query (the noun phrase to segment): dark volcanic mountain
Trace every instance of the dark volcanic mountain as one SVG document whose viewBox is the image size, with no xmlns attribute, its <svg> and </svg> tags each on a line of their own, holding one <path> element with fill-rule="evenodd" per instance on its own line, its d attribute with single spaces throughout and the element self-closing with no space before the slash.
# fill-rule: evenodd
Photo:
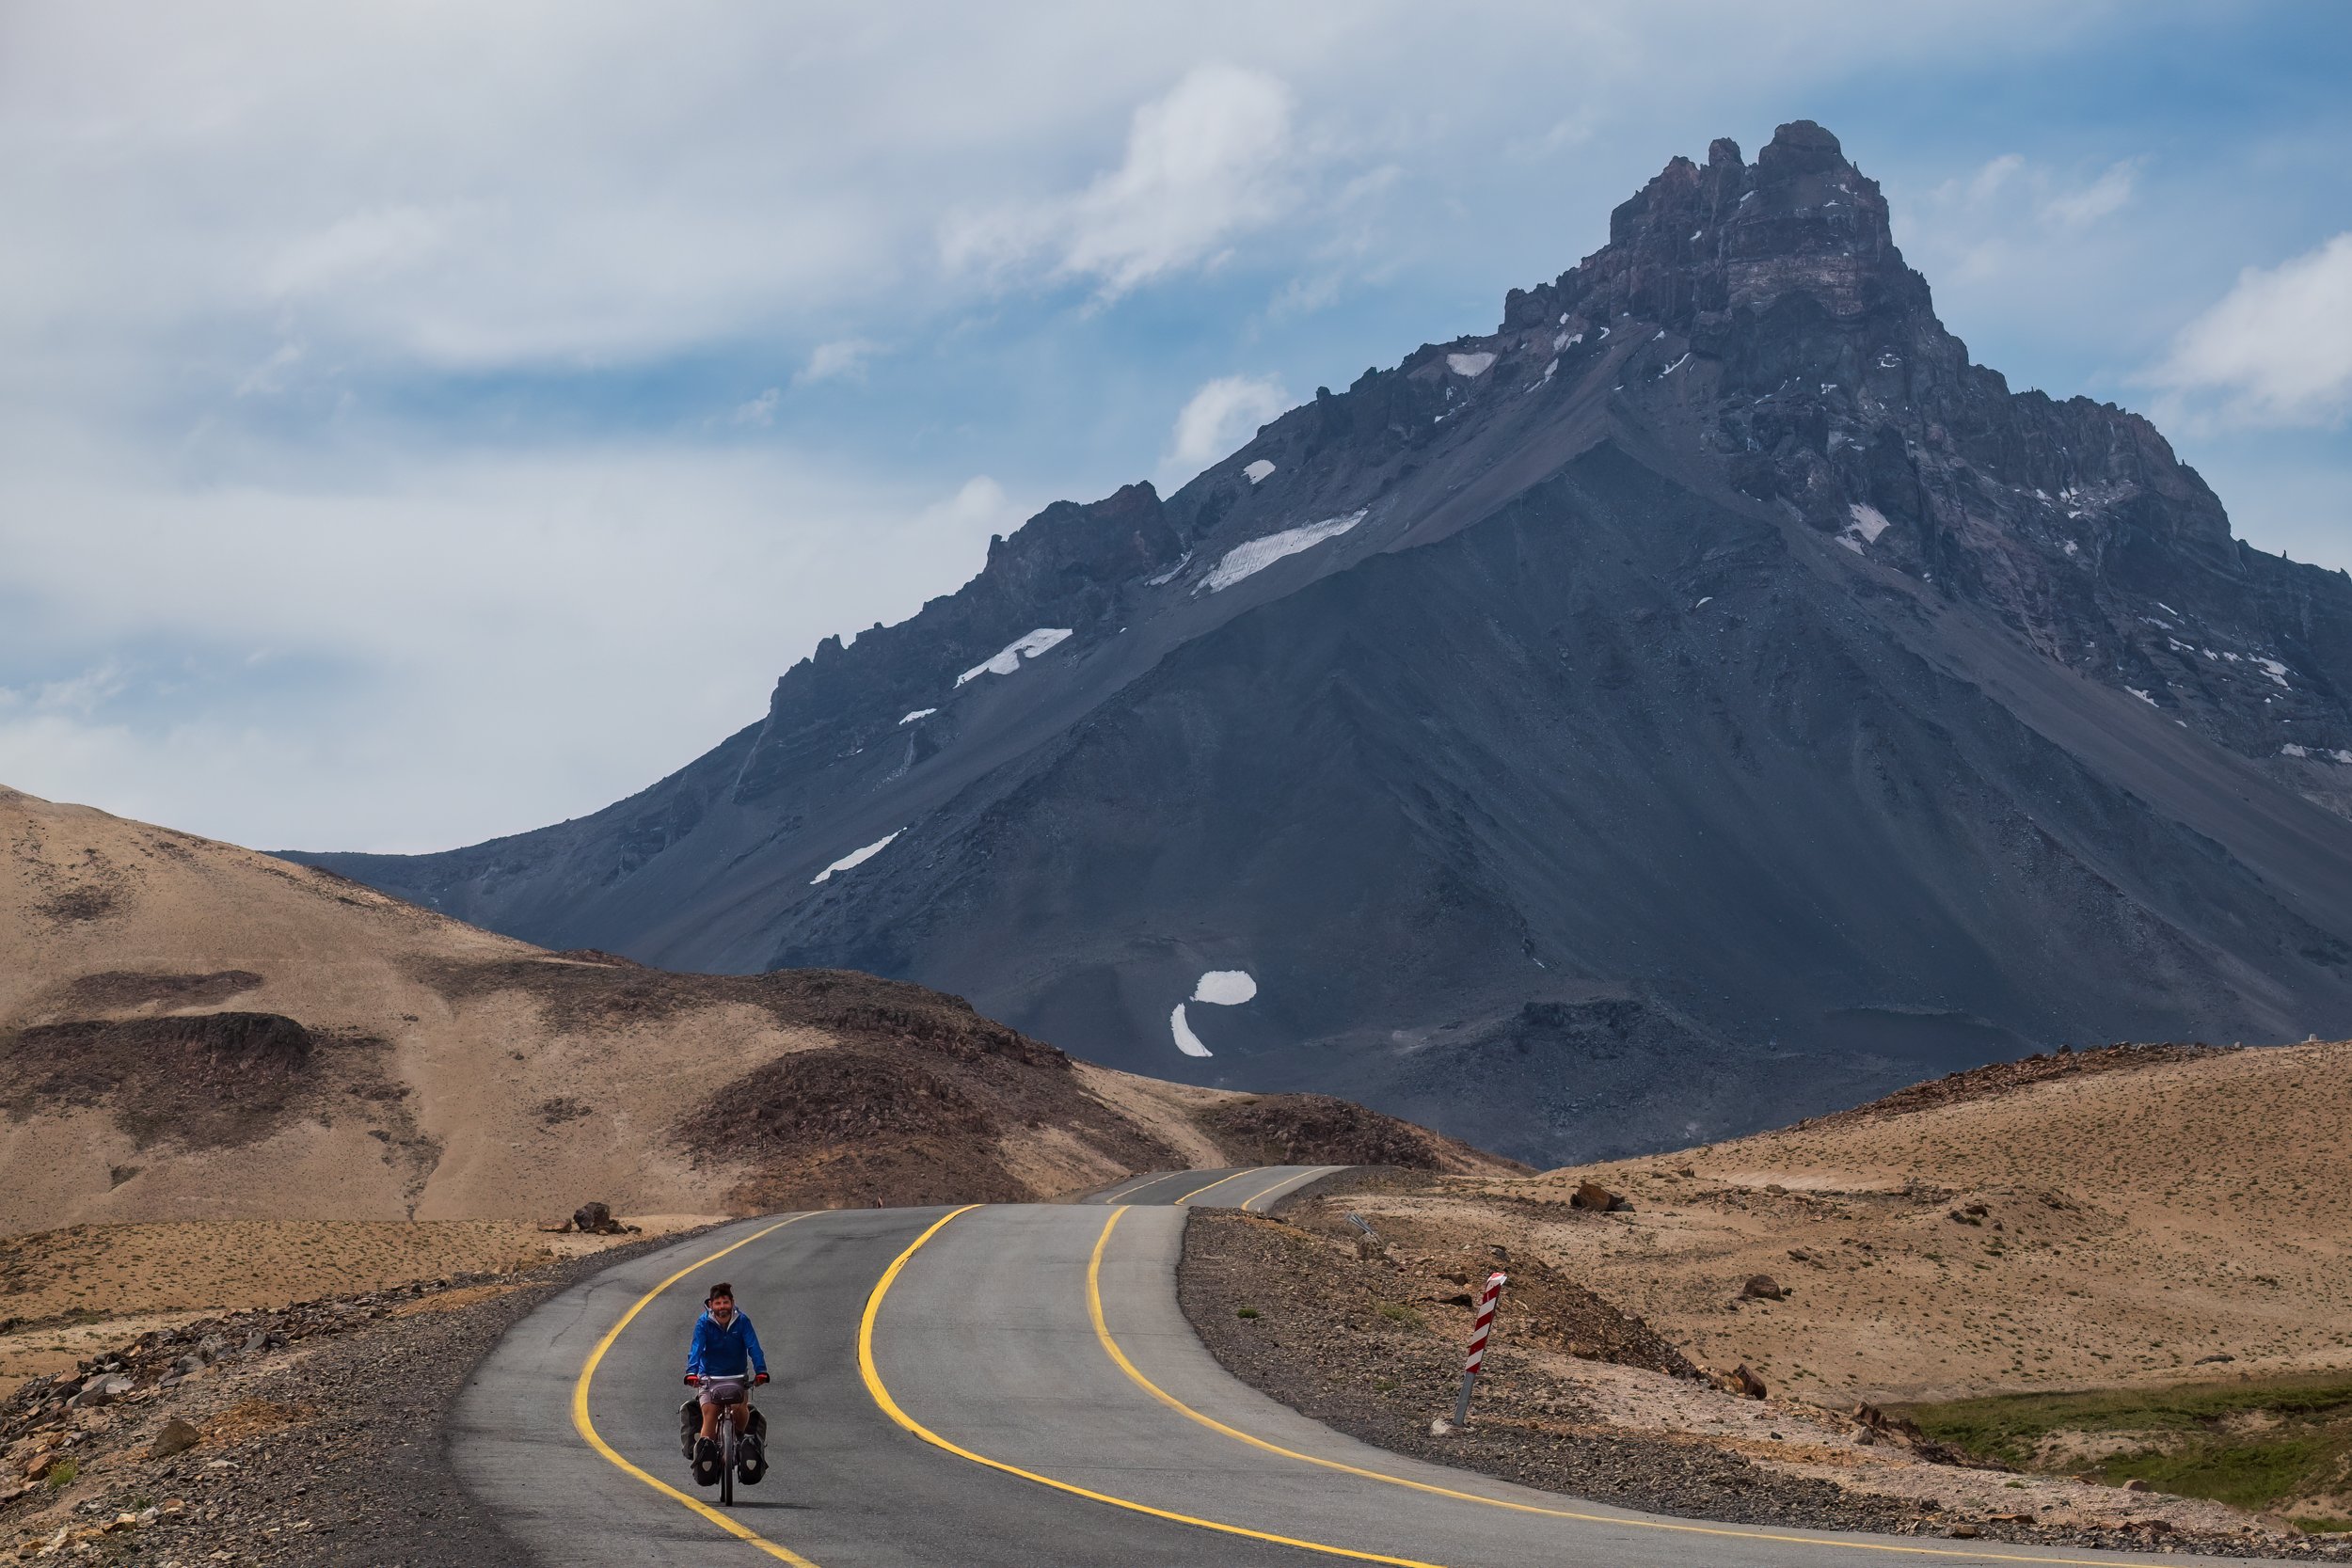
<svg viewBox="0 0 2352 1568">
<path fill-rule="evenodd" d="M 1510 294 L 1495 334 L 1423 349 L 1289 413 L 1168 499 L 1140 483 L 1089 506 L 1058 502 L 993 546 L 980 576 L 904 623 L 826 642 L 779 681 L 767 715 L 673 777 L 591 817 L 437 856 L 304 856 L 446 912 L 556 948 L 600 947 L 675 968 L 857 967 L 959 992 L 1017 1027 L 1113 1066 L 1240 1086 L 1330 1089 L 1536 1160 L 1594 1156 L 1745 1130 L 2034 1046 L 2123 1037 L 2274 1040 L 2352 1031 L 2352 582 L 2233 541 L 2221 502 L 2145 420 L 2111 405 L 2013 391 L 1944 328 L 1891 240 L 1885 201 L 1823 129 L 1784 125 L 1753 166 L 1719 140 L 1703 167 L 1679 158 L 1612 216 L 1610 245 L 1552 282 Z"/>
</svg>

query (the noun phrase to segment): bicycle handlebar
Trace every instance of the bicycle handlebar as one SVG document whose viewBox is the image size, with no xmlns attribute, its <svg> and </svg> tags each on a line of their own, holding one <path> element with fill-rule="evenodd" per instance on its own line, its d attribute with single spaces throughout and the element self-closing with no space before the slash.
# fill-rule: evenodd
<svg viewBox="0 0 2352 1568">
<path fill-rule="evenodd" d="M 738 1383 L 747 1382 L 753 1386 L 767 1385 L 770 1381 L 770 1374 L 765 1371 L 757 1371 L 747 1378 L 739 1375 L 720 1375 L 686 1373 L 683 1379 L 684 1386 L 695 1386 L 701 1384 Z"/>
</svg>

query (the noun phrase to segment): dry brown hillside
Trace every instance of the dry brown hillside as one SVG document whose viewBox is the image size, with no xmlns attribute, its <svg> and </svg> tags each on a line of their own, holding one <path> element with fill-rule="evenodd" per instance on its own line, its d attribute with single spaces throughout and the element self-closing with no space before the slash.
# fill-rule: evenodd
<svg viewBox="0 0 2352 1568">
<path fill-rule="evenodd" d="M 1501 1163 L 1368 1111 L 1282 1100 L 1255 1102 L 1106 1071 L 992 1022 L 955 998 L 850 972 L 803 971 L 742 977 L 672 974 L 599 954 L 551 954 L 441 917 L 331 875 L 224 844 L 0 790 L 0 1233 L 86 1222 L 265 1218 L 502 1218 L 560 1215 L 592 1196 L 626 1213 L 719 1213 L 788 1205 L 1029 1198 L 1086 1190 L 1134 1171 L 1248 1160 L 1273 1141 L 1299 1158 L 1350 1160 L 1358 1148 L 1429 1168 L 1502 1170 Z"/>
<path fill-rule="evenodd" d="M 1643 1318 L 1704 1362 L 1754 1367 L 1775 1390 L 1841 1403 L 2352 1368 L 2352 1043 L 2236 1051 L 2156 1048 L 2042 1058 L 1926 1085 L 1861 1110 L 1717 1146 L 1517 1180 L 1441 1183 L 1436 1195 L 1395 1198 L 1392 1210 L 1482 1238 L 1509 1239 Z M 1569 1208 L 1568 1197 L 1589 1180 L 1629 1198 L 1630 1210 L 1601 1214 Z M 1737 1298 L 1757 1273 L 1787 1289 L 1787 1299 Z"/>
</svg>

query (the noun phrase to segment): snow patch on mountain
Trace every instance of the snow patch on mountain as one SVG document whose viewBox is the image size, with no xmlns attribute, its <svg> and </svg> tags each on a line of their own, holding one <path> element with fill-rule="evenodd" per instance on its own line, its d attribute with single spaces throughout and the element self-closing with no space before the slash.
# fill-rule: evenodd
<svg viewBox="0 0 2352 1568">
<path fill-rule="evenodd" d="M 903 828 L 831 863 L 811 879 L 811 885 L 820 884 L 830 879 L 835 873 L 853 869 L 874 857 L 903 832 Z"/>
<path fill-rule="evenodd" d="M 966 671 L 957 677 L 955 684 L 959 688 L 984 673 L 1008 674 L 1014 673 L 1024 657 L 1035 658 L 1073 636 L 1072 628 L 1039 628 L 1010 644 L 988 660 Z"/>
<path fill-rule="evenodd" d="M 1254 461 L 1245 467 L 1243 471 L 1253 485 L 1261 483 L 1277 471 L 1277 465 L 1269 460 L 1262 458 Z"/>
<path fill-rule="evenodd" d="M 1491 368 L 1497 357 L 1494 352 L 1478 352 L 1466 354 L 1454 353 L 1447 356 L 1447 365 L 1454 373 L 1473 379 Z"/>
<path fill-rule="evenodd" d="M 1262 570 L 1278 561 L 1349 531 L 1368 515 L 1365 508 L 1351 514 L 1281 531 L 1244 543 L 1226 554 L 1203 581 L 1209 592 L 1220 591 Z"/>
<path fill-rule="evenodd" d="M 1850 507 L 1851 521 L 1836 536 L 1837 542 L 1858 555 L 1865 553 L 1865 546 L 1873 543 L 1890 526 L 1888 520 L 1875 508 L 1863 503 L 1852 503 Z"/>
<path fill-rule="evenodd" d="M 1253 976 L 1246 971 L 1209 971 L 1200 976 L 1189 1000 L 1222 1006 L 1236 1006 L 1248 1003 L 1255 997 L 1258 988 Z"/>
<path fill-rule="evenodd" d="M 938 711 L 933 707 L 927 707 L 908 713 L 898 722 L 901 726 L 933 715 Z"/>
<path fill-rule="evenodd" d="M 1214 1054 L 1189 1027 L 1184 1004 L 1178 1004 L 1170 1014 L 1170 1024 L 1173 1039 L 1179 1050 L 1186 1055 L 1205 1058 Z"/>
</svg>

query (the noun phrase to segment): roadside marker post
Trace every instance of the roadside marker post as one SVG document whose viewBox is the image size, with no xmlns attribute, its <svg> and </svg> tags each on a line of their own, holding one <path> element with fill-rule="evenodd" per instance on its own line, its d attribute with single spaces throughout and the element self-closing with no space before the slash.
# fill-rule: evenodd
<svg viewBox="0 0 2352 1568">
<path fill-rule="evenodd" d="M 1454 1417 L 1453 1424 L 1458 1428 L 1467 1426 L 1474 1382 L 1483 1363 L 1502 1288 L 1507 1283 L 1507 1275 L 1495 1271 L 1488 1276 L 1478 1307 L 1471 1338 Z"/>
</svg>

